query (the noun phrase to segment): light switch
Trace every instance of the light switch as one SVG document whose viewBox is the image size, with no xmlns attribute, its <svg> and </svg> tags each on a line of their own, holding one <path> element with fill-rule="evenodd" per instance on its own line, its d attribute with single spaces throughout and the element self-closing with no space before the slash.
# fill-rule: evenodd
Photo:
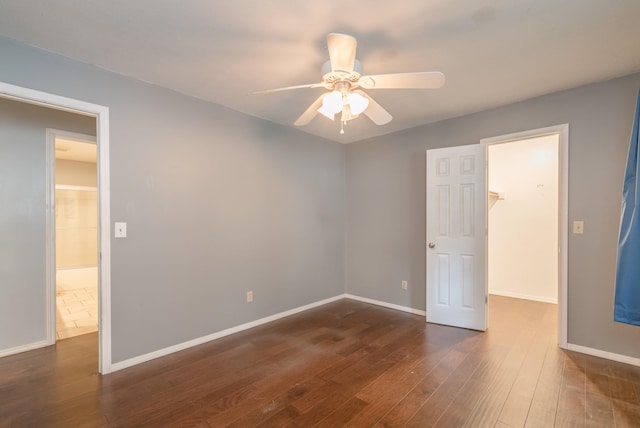
<svg viewBox="0 0 640 428">
<path fill-rule="evenodd" d="M 584 232 L 584 221 L 573 221 L 573 234 L 583 234 Z"/>
<path fill-rule="evenodd" d="M 114 228 L 114 237 L 117 238 L 126 238 L 127 236 L 127 223 L 125 222 L 116 222 Z"/>
</svg>

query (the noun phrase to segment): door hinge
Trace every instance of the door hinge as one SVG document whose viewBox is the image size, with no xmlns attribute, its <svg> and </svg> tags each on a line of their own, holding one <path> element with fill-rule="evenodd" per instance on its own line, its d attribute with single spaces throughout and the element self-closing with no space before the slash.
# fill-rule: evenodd
<svg viewBox="0 0 640 428">
<path fill-rule="evenodd" d="M 488 304 L 488 295 L 485 295 L 485 304 Z"/>
</svg>

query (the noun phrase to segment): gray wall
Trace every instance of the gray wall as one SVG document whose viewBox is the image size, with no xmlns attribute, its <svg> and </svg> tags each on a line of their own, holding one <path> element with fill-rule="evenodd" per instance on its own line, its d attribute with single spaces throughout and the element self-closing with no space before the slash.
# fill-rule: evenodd
<svg viewBox="0 0 640 428">
<path fill-rule="evenodd" d="M 344 198 L 345 146 L 299 132 L 77 62 L 0 38 L 0 81 L 104 105 L 110 108 L 111 220 L 128 222 L 128 239 L 112 239 L 112 358 L 114 363 L 244 323 L 344 293 L 344 238 L 345 216 Z M 246 290 L 254 291 L 254 303 L 245 303 Z M 23 343 L 35 340 L 31 337 L 20 337 Z M 9 296 L 2 294 L 0 300 L 5 303 Z"/>
<path fill-rule="evenodd" d="M 45 157 L 46 131 L 48 127 L 95 135 L 95 119 L 0 98 L 0 350 L 7 349 L 46 340 L 45 259 L 46 161 Z"/>
<path fill-rule="evenodd" d="M 585 235 L 569 235 L 569 277 L 568 338 L 570 343 L 640 358 L 640 328 L 613 322 L 613 297 L 622 182 L 628 147 L 636 96 L 640 82 L 640 73 L 631 76 L 549 95 L 500 108 L 396 133 L 347 146 L 347 293 L 424 310 L 425 306 L 425 150 L 433 148 L 479 143 L 480 139 L 565 123 L 569 124 L 570 145 L 569 166 L 569 220 L 585 220 Z M 401 279 L 409 280 L 409 291 L 401 291 Z"/>
</svg>

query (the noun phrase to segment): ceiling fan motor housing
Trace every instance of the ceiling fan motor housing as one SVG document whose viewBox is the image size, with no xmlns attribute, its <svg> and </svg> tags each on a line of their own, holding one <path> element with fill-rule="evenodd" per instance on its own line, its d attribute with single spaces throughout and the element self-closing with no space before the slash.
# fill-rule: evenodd
<svg viewBox="0 0 640 428">
<path fill-rule="evenodd" d="M 353 70 L 349 71 L 336 70 L 332 70 L 331 62 L 327 61 L 322 65 L 321 71 L 323 76 L 322 79 L 323 83 L 330 89 L 338 82 L 348 82 L 354 84 L 360 79 L 363 70 L 362 63 L 356 59 L 354 61 Z"/>
</svg>

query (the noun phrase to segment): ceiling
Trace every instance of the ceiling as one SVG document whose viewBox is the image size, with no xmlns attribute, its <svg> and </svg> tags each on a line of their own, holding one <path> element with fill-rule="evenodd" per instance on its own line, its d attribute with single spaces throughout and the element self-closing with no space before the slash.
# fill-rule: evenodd
<svg viewBox="0 0 640 428">
<path fill-rule="evenodd" d="M 0 0 L 0 34 L 50 51 L 280 124 L 293 127 L 293 122 L 324 90 L 319 88 L 262 94 L 250 94 L 259 90 L 319 82 L 321 65 L 327 60 L 326 35 L 331 32 L 349 33 L 358 39 L 358 58 L 364 65 L 364 75 L 416 71 L 442 71 L 448 78 L 443 89 L 399 90 L 379 89 L 366 92 L 393 115 L 391 123 L 379 127 L 363 116 L 347 123 L 344 136 L 339 134 L 339 124 L 319 115 L 308 125 L 297 129 L 344 144 L 486 109 L 569 88 L 640 72 L 640 0 L 411 0 L 407 1 L 369 0 L 336 1 L 254 0 L 223 1 L 203 0 Z"/>
<path fill-rule="evenodd" d="M 59 137 L 55 137 L 55 158 L 60 159 L 77 161 L 91 163 L 96 163 L 97 159 L 96 148 L 96 144 L 92 142 L 87 142 L 69 138 Z"/>
</svg>

